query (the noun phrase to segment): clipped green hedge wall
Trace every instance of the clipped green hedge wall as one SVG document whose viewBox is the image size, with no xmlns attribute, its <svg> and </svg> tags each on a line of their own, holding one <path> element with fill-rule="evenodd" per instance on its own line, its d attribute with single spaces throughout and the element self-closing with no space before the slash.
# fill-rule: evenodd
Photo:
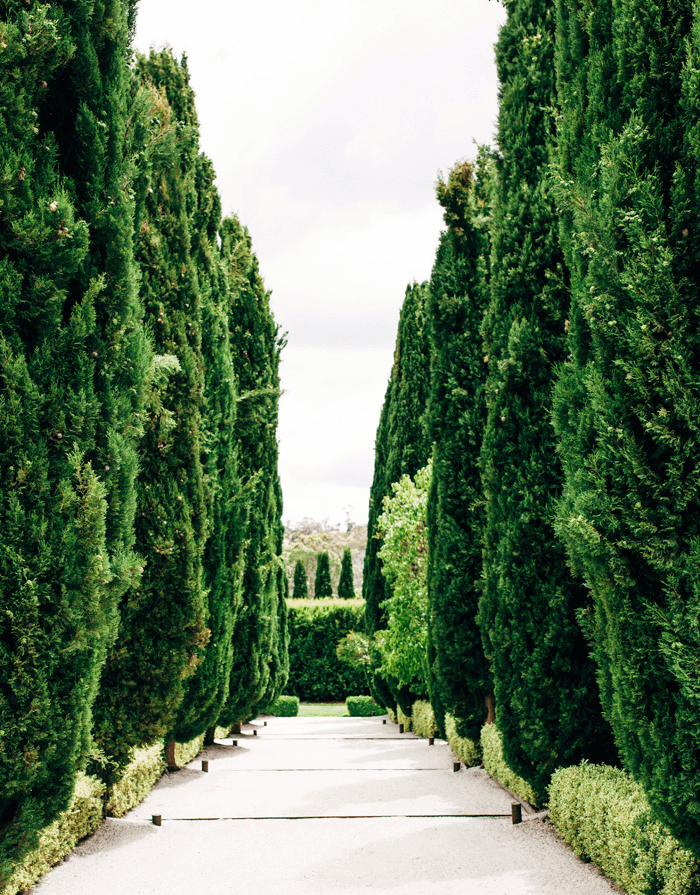
<svg viewBox="0 0 700 895">
<path fill-rule="evenodd" d="M 448 712 L 445 716 L 445 732 L 447 741 L 455 754 L 466 766 L 470 767 L 477 766 L 481 763 L 482 755 L 481 744 L 465 737 L 461 737 L 458 733 L 455 718 Z"/>
<path fill-rule="evenodd" d="M 299 697 L 287 695 L 280 695 L 271 706 L 269 710 L 270 714 L 282 717 L 293 717 L 298 715 L 300 702 Z"/>
<path fill-rule="evenodd" d="M 338 661 L 336 654 L 338 642 L 351 631 L 364 631 L 364 601 L 360 599 L 351 600 L 350 599 L 296 600 L 292 599 L 288 601 L 290 643 L 289 650 L 290 671 L 286 690 L 305 702 L 344 701 L 348 694 L 369 694 L 369 689 L 364 671 Z"/>
<path fill-rule="evenodd" d="M 629 895 L 696 895 L 700 890 L 700 867 L 696 859 L 654 818 L 642 788 L 625 771 L 604 765 L 591 765 L 584 762 L 578 766 L 559 769 L 554 773 L 549 789 L 549 803 L 550 819 L 561 836 L 579 857 L 593 862 Z"/>
<path fill-rule="evenodd" d="M 495 723 L 484 725 L 481 732 L 481 743 L 484 766 L 487 772 L 499 781 L 505 787 L 534 806 L 538 806 L 538 799 L 536 793 L 529 783 L 515 773 L 505 761 L 503 754 L 502 736 Z"/>
<path fill-rule="evenodd" d="M 371 716 L 375 714 L 379 714 L 382 710 L 375 704 L 371 696 L 362 695 L 356 696 L 348 696 L 346 699 L 346 705 L 350 716 L 361 717 Z"/>
<path fill-rule="evenodd" d="M 122 817 L 130 810 L 146 798 L 165 769 L 166 765 L 163 756 L 163 745 L 159 743 L 153 746 L 135 750 L 132 760 L 120 780 L 111 790 L 106 806 L 106 814 L 116 817 Z"/>
<path fill-rule="evenodd" d="M 412 705 L 411 722 L 411 730 L 419 736 L 426 738 L 438 736 L 438 732 L 432 707 L 428 701 L 422 700 L 418 700 Z"/>
<path fill-rule="evenodd" d="M 39 844 L 15 869 L 6 886 L 0 891 L 0 895 L 15 895 L 31 888 L 45 873 L 62 860 L 74 849 L 78 842 L 96 831 L 102 820 L 104 785 L 95 777 L 80 775 L 77 780 L 72 800 L 67 810 L 41 833 Z"/>
</svg>

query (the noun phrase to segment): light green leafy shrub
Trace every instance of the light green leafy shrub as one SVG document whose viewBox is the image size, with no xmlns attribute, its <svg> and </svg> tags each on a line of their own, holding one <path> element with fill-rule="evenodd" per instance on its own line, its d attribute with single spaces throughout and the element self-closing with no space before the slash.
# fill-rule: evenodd
<svg viewBox="0 0 700 895">
<path fill-rule="evenodd" d="M 41 834 L 38 846 L 17 866 L 5 887 L 0 891 L 0 895 L 15 895 L 31 888 L 45 873 L 62 860 L 74 849 L 78 842 L 96 831 L 102 820 L 103 812 L 104 786 L 97 778 L 81 774 L 77 779 L 72 800 L 68 808 L 50 825 Z"/>
<path fill-rule="evenodd" d="M 406 715 L 403 711 L 400 706 L 397 706 L 396 723 L 402 724 L 404 728 L 404 732 L 408 732 L 412 730 L 412 721 L 411 716 Z"/>
<path fill-rule="evenodd" d="M 495 723 L 484 725 L 481 734 L 481 742 L 484 766 L 488 773 L 498 780 L 501 784 L 521 798 L 536 806 L 538 805 L 538 798 L 533 788 L 521 777 L 512 770 L 505 761 L 503 754 L 502 736 Z"/>
<path fill-rule="evenodd" d="M 270 713 L 277 716 L 286 717 L 293 717 L 299 715 L 299 707 L 300 701 L 298 697 L 289 695 L 280 695 L 270 708 Z"/>
<path fill-rule="evenodd" d="M 549 789 L 550 818 L 559 833 L 579 857 L 593 862 L 629 895 L 696 895 L 700 890 L 700 866 L 691 853 L 683 847 L 653 815 L 643 790 L 625 771 L 604 765 L 591 765 L 584 762 L 578 766 L 559 769 L 554 773 Z"/>
<path fill-rule="evenodd" d="M 395 724 L 399 723 L 398 715 L 391 707 L 387 707 L 386 711 L 391 722 Z M 400 708 L 398 711 L 400 712 Z"/>
<path fill-rule="evenodd" d="M 351 716 L 373 716 L 377 711 L 377 707 L 371 696 L 363 695 L 358 696 L 350 696 L 346 698 L 346 704 L 348 712 Z"/>
<path fill-rule="evenodd" d="M 175 762 L 178 767 L 182 767 L 195 759 L 202 750 L 205 736 L 204 732 L 203 734 L 186 743 L 176 743 L 175 750 Z"/>
<path fill-rule="evenodd" d="M 447 741 L 455 754 L 464 764 L 470 767 L 480 765 L 482 758 L 480 743 L 459 735 L 457 731 L 456 721 L 450 713 L 445 715 L 445 729 Z"/>
<path fill-rule="evenodd" d="M 438 732 L 432 707 L 428 701 L 424 700 L 418 700 L 412 705 L 411 724 L 411 730 L 419 736 L 426 738 L 437 736 Z"/>
<path fill-rule="evenodd" d="M 106 813 L 114 817 L 121 817 L 147 797 L 166 767 L 161 743 L 150 747 L 134 750 L 133 758 L 120 780 L 111 790 L 106 806 Z"/>
</svg>

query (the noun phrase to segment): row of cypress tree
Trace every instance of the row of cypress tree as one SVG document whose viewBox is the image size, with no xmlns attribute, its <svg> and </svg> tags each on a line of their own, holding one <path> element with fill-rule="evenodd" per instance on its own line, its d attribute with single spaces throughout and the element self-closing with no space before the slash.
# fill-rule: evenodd
<svg viewBox="0 0 700 895">
<path fill-rule="evenodd" d="M 280 558 L 282 534 L 276 439 L 280 337 L 247 232 L 235 218 L 223 219 L 210 161 L 199 152 L 197 120 L 186 67 L 165 51 L 128 63 L 136 7 L 132 1 L 11 2 L 0 18 L 0 438 L 0 589 L 0 887 L 12 863 L 33 847 L 38 832 L 68 805 L 77 773 L 86 769 L 113 783 L 136 747 L 162 740 L 181 741 L 247 717 L 279 694 L 287 677 L 286 578 Z"/>
<path fill-rule="evenodd" d="M 404 472 L 413 475 L 433 453 L 433 480 L 428 506 L 429 693 L 439 725 L 449 711 L 463 736 L 477 737 L 480 727 L 494 717 L 502 733 L 506 760 L 544 800 L 553 769 L 586 760 L 620 763 L 642 784 L 653 808 L 682 842 L 698 852 L 700 812 L 696 797 L 700 755 L 697 674 L 700 653 L 698 560 L 700 448 L 697 296 L 700 276 L 697 163 L 699 150 L 700 19 L 692 2 L 510 0 L 495 52 L 501 86 L 496 151 L 481 150 L 475 163 L 459 163 L 437 187 L 446 220 L 429 285 L 409 289 L 400 320 L 396 357 L 377 434 L 365 577 L 369 631 L 385 626 L 381 606 L 387 595 L 374 535 L 383 497 Z M 372 688 L 384 703 L 405 705 L 393 682 L 376 675 Z M 421 338 L 408 343 L 408 319 L 416 293 L 421 292 Z M 411 397 L 399 397 L 406 381 L 411 381 Z M 400 417 L 414 398 L 413 414 Z"/>
<path fill-rule="evenodd" d="M 317 562 L 314 583 L 314 598 L 320 598 L 333 597 L 330 567 L 330 557 L 328 551 L 322 551 L 317 554 Z M 350 548 L 345 548 L 343 552 L 340 575 L 338 583 L 338 598 L 343 599 L 355 599 L 355 594 L 353 576 L 352 553 Z M 308 580 L 305 564 L 299 559 L 294 568 L 292 595 L 294 599 L 308 599 Z"/>
</svg>

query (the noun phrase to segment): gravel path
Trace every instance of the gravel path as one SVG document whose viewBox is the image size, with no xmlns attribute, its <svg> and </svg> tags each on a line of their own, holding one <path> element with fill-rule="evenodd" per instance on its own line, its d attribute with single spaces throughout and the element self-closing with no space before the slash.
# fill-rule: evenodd
<svg viewBox="0 0 700 895">
<path fill-rule="evenodd" d="M 268 895 L 366 895 L 377 892 L 413 895 L 425 884 L 433 895 L 605 895 L 620 892 L 591 866 L 582 863 L 562 844 L 551 827 L 534 819 L 511 825 L 511 798 L 481 769 L 453 771 L 454 756 L 446 743 L 438 739 L 433 746 L 411 734 L 399 734 L 397 726 L 376 718 L 273 718 L 245 726 L 234 747 L 231 740 L 220 740 L 183 770 L 163 777 L 148 798 L 124 819 L 106 819 L 98 831 L 31 891 L 37 895 L 188 895 L 202 891 L 226 895 L 248 890 Z M 162 827 L 151 824 L 153 814 L 162 815 Z M 202 772 L 202 759 L 209 761 L 209 772 Z"/>
</svg>

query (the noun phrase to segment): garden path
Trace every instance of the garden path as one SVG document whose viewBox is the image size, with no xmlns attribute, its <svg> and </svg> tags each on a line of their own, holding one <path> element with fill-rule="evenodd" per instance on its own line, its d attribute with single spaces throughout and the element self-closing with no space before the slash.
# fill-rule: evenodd
<svg viewBox="0 0 700 895">
<path fill-rule="evenodd" d="M 531 818 L 516 826 L 511 823 L 511 797 L 481 769 L 453 771 L 454 756 L 446 743 L 398 733 L 398 727 L 382 718 L 311 718 L 258 719 L 235 739 L 217 741 L 185 769 L 163 777 L 146 800 L 123 819 L 109 819 L 31 891 L 37 895 L 92 895 L 115 892 L 121 895 L 185 895 L 205 891 L 226 895 L 247 891 L 273 895 L 372 895 L 379 892 L 407 895 L 428 887 L 433 895 L 608 895 L 619 890 L 564 847 L 551 827 Z M 162 826 L 152 825 L 152 815 L 162 815 Z M 202 760 L 208 761 L 208 773 L 202 771 Z"/>
</svg>

